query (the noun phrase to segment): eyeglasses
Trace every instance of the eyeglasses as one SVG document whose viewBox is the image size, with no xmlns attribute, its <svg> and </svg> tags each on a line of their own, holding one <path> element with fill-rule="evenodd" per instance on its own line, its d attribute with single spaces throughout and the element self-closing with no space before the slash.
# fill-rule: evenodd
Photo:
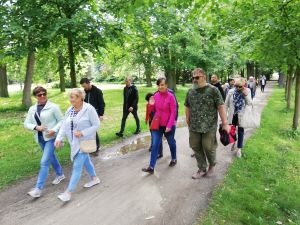
<svg viewBox="0 0 300 225">
<path fill-rule="evenodd" d="M 44 97 L 48 95 L 45 93 L 41 93 L 36 95 L 38 97 L 42 97 L 43 96 Z"/>
<path fill-rule="evenodd" d="M 242 86 L 234 86 L 237 88 L 242 89 L 244 87 Z"/>
<path fill-rule="evenodd" d="M 192 80 L 199 80 L 200 76 L 194 76 L 196 77 L 192 77 Z"/>
</svg>

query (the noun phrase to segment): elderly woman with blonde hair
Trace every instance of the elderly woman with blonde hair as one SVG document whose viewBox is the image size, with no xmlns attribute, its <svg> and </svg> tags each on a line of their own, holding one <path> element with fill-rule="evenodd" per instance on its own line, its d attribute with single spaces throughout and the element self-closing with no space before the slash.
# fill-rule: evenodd
<svg viewBox="0 0 300 225">
<path fill-rule="evenodd" d="M 84 166 L 92 180 L 84 185 L 85 188 L 89 188 L 100 183 L 99 179 L 96 175 L 93 164 L 91 161 L 87 147 L 95 144 L 90 149 L 96 150 L 96 138 L 95 134 L 100 125 L 99 119 L 96 111 L 94 107 L 89 104 L 84 102 L 85 93 L 81 90 L 76 88 L 71 90 L 70 95 L 70 102 L 72 106 L 67 110 L 63 123 L 55 141 L 55 145 L 58 149 L 63 145 L 63 141 L 66 136 L 70 144 L 71 150 L 71 159 L 73 162 L 73 168 L 72 173 L 69 184 L 65 192 L 57 196 L 61 201 L 66 202 L 71 199 L 71 194 L 75 189 L 79 181 Z"/>
<path fill-rule="evenodd" d="M 239 126 L 239 118 L 245 113 L 245 109 L 246 105 L 251 105 L 252 103 L 251 92 L 249 88 L 245 87 L 246 82 L 244 78 L 240 77 L 235 79 L 235 87 L 231 89 L 228 93 L 225 103 L 225 111 L 227 112 L 227 116 L 228 124 L 231 124 L 238 127 L 238 141 L 237 145 L 236 156 L 240 159 L 242 155 L 241 151 L 243 147 L 244 135 L 244 128 Z M 232 150 L 235 150 L 235 142 L 232 147 Z"/>
</svg>

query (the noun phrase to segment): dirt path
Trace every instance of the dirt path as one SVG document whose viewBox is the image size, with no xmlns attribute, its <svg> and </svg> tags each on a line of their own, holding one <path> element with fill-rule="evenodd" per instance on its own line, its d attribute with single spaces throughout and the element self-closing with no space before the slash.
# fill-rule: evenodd
<svg viewBox="0 0 300 225">
<path fill-rule="evenodd" d="M 220 144 L 217 152 L 218 161 L 215 175 L 209 178 L 204 178 L 200 180 L 192 180 L 191 176 L 197 169 L 195 159 L 190 157 L 192 153 L 188 143 L 188 132 L 187 127 L 177 129 L 176 136 L 178 151 L 178 164 L 173 168 L 168 167 L 170 156 L 167 144 L 164 142 L 164 158 L 158 161 L 155 175 L 149 176 L 141 172 L 141 168 L 149 163 L 149 150 L 143 149 L 124 155 L 117 154 L 119 149 L 131 143 L 136 147 L 147 140 L 147 134 L 140 135 L 137 141 L 135 137 L 125 140 L 121 143 L 106 150 L 98 158 L 94 159 L 97 174 L 102 180 L 101 184 L 89 190 L 82 189 L 83 184 L 89 178 L 84 174 L 71 202 L 63 205 L 56 196 L 65 189 L 70 176 L 70 168 L 64 168 L 67 179 L 56 187 L 49 184 L 54 176 L 52 171 L 42 197 L 33 201 L 26 193 L 35 183 L 36 177 L 21 182 L 0 193 L 0 225 L 7 225 L 84 225 L 88 224 L 103 225 L 164 225 L 186 225 L 194 223 L 198 216 L 206 207 L 215 186 L 221 182 L 228 168 L 234 157 L 229 147 L 225 148 Z M 255 101 L 256 108 L 261 111 L 266 104 L 272 90 L 270 82 L 263 95 L 258 89 Z M 246 130 L 247 139 L 251 134 L 252 130 Z"/>
</svg>

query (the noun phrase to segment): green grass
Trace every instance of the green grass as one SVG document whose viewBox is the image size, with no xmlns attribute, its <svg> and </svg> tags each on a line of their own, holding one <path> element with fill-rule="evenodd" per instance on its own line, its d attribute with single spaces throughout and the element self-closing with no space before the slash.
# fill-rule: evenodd
<svg viewBox="0 0 300 225">
<path fill-rule="evenodd" d="M 242 159 L 236 159 L 229 169 L 224 181 L 213 194 L 212 199 L 207 212 L 199 219 L 199 224 L 210 225 L 225 225 L 244 224 L 255 225 L 276 224 L 279 220 L 283 224 L 300 224 L 300 132 L 292 131 L 289 129 L 292 123 L 293 112 L 285 110 L 284 91 L 281 89 L 276 89 L 263 112 L 261 126 L 247 142 L 244 149 L 245 157 Z"/>
<path fill-rule="evenodd" d="M 21 104 L 21 93 L 12 94 L 10 98 L 0 98 L 0 190 L 21 178 L 27 177 L 37 173 L 39 169 L 39 163 L 41 156 L 41 151 L 38 145 L 34 142 L 33 133 L 23 128 L 23 123 L 27 110 Z M 99 131 L 102 146 L 113 144 L 119 140 L 114 134 L 119 131 L 122 114 L 122 104 L 123 100 L 122 90 L 105 90 L 103 91 L 106 104 L 105 119 L 101 124 Z M 153 92 L 156 88 L 139 87 L 139 116 L 141 121 L 142 131 L 147 131 L 148 129 L 144 121 L 145 115 L 145 108 L 146 102 L 144 98 L 147 92 Z M 48 96 L 51 101 L 58 104 L 64 113 L 69 106 L 67 93 L 61 93 L 56 89 L 50 89 Z M 64 165 L 70 163 L 70 153 L 67 145 L 62 150 L 57 151 L 60 162 Z M 184 101 L 187 90 L 185 87 L 180 87 L 176 95 L 178 99 L 180 107 L 180 115 L 184 114 Z M 135 123 L 131 114 L 128 118 L 124 135 L 131 136 L 135 130 Z"/>
</svg>

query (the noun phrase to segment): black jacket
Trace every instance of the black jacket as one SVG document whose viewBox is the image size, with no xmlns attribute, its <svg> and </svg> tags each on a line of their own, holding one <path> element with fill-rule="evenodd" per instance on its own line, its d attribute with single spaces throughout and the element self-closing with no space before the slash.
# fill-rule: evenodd
<svg viewBox="0 0 300 225">
<path fill-rule="evenodd" d="M 223 89 L 221 84 L 220 83 L 219 81 L 218 83 L 214 84 L 211 83 L 211 85 L 215 86 L 216 87 L 217 87 L 221 94 L 224 101 L 225 101 L 225 97 L 226 97 Z"/>
<path fill-rule="evenodd" d="M 126 111 L 131 107 L 133 107 L 134 110 L 137 110 L 138 108 L 138 99 L 139 101 L 138 95 L 138 91 L 135 85 L 132 85 L 128 87 L 124 87 L 123 94 L 124 99 L 123 106 L 123 110 Z"/>
<path fill-rule="evenodd" d="M 91 90 L 87 91 L 85 91 L 86 93 L 85 99 L 84 101 L 90 104 L 96 109 L 98 116 L 103 116 L 104 114 L 105 107 L 105 103 L 103 98 L 103 94 L 101 90 L 96 87 L 97 86 L 92 85 L 92 86 Z"/>
</svg>

